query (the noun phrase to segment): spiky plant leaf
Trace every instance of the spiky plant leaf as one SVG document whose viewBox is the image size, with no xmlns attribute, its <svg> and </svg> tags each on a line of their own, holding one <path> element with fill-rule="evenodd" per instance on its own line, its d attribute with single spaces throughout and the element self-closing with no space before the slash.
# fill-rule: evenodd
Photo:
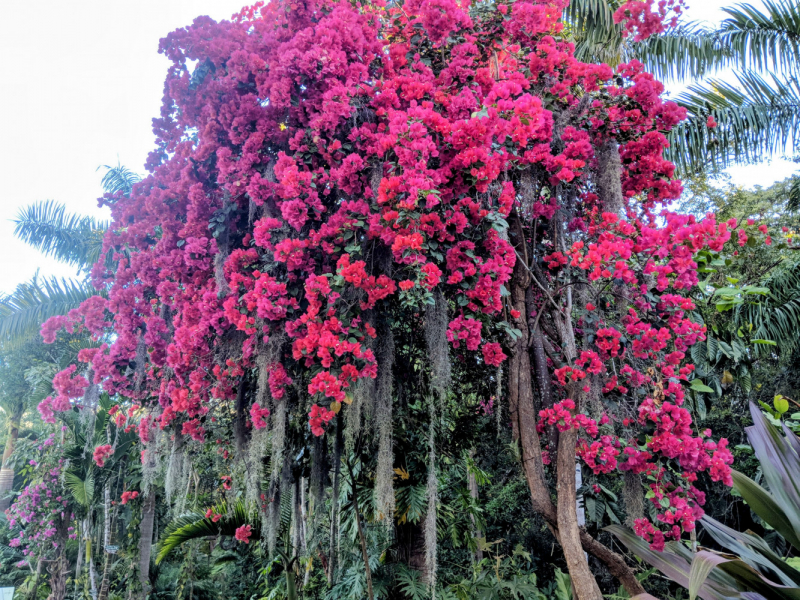
<svg viewBox="0 0 800 600">
<path fill-rule="evenodd" d="M 784 0 L 764 0 L 763 9 L 744 3 L 721 9 L 729 16 L 721 24 L 719 33 L 720 43 L 730 50 L 732 56 L 740 67 L 762 70 L 779 69 L 786 71 L 796 71 L 800 53 L 800 7 L 797 3 Z"/>
</svg>

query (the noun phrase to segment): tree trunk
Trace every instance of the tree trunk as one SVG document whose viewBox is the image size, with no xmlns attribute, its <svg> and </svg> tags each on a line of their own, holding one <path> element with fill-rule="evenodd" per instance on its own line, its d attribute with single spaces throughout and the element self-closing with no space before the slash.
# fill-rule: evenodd
<svg viewBox="0 0 800 600">
<path fill-rule="evenodd" d="M 621 182 L 622 167 L 618 144 L 613 140 L 608 140 L 597 149 L 597 162 L 596 183 L 598 195 L 605 211 L 619 214 L 624 206 L 624 199 Z"/>
<path fill-rule="evenodd" d="M 34 600 L 37 595 L 43 562 L 41 558 L 37 562 L 37 567 L 36 569 L 34 582 L 28 595 L 28 600 Z"/>
<path fill-rule="evenodd" d="M 336 419 L 336 435 L 334 443 L 333 464 L 334 469 L 331 502 L 331 517 L 329 547 L 329 560 L 327 576 L 328 586 L 332 586 L 337 566 L 338 560 L 339 520 L 339 500 L 341 469 L 341 454 L 343 446 L 343 437 L 342 418 Z"/>
<path fill-rule="evenodd" d="M 142 519 L 140 523 L 139 558 L 139 579 L 142 589 L 142 598 L 146 597 L 150 592 L 150 584 L 149 573 L 153 536 L 156 498 L 156 491 L 151 487 L 144 497 L 142 507 Z"/>
<path fill-rule="evenodd" d="M 357 491 L 357 484 L 352 467 L 348 463 L 349 472 L 351 480 L 353 498 L 352 503 L 357 524 L 357 529 L 360 542 L 362 557 L 364 564 L 368 595 L 369 600 L 374 600 L 371 571 L 369 563 L 366 540 L 358 504 Z"/>
<path fill-rule="evenodd" d="M 16 410 L 9 420 L 8 431 L 8 436 L 0 464 L 0 514 L 8 509 L 11 503 L 11 493 L 13 486 L 15 472 L 13 468 L 7 466 L 6 464 L 13 452 L 19 435 L 19 426 L 23 410 Z"/>
<path fill-rule="evenodd" d="M 93 600 L 97 600 L 97 595 L 96 578 L 92 548 L 93 529 L 92 522 L 92 514 L 91 509 L 85 523 L 86 547 L 86 559 L 89 572 L 90 594 Z"/>
<path fill-rule="evenodd" d="M 511 240 L 518 252 L 518 256 L 511 282 L 511 308 L 520 312 L 520 317 L 514 320 L 517 328 L 523 334 L 511 350 L 508 379 L 509 395 L 509 407 L 514 439 L 519 443 L 522 467 L 529 488 L 533 510 L 543 517 L 559 541 L 561 537 L 556 509 L 550 497 L 549 487 L 545 477 L 540 439 L 536 429 L 537 422 L 531 374 L 531 360 L 529 352 L 529 327 L 525 302 L 527 288 L 533 283 L 527 267 L 519 257 L 526 255 L 522 243 L 524 236 L 518 217 L 512 212 L 511 220 Z M 574 458 L 574 438 L 572 444 L 572 459 L 568 470 L 572 501 L 569 505 L 575 516 L 572 544 L 576 533 L 584 550 L 604 563 L 612 575 L 617 578 L 631 596 L 644 593 L 644 589 L 622 557 L 599 542 L 578 526 L 575 501 Z M 548 389 L 549 375 L 545 370 L 537 370 L 540 390 Z M 588 565 L 582 552 L 580 556 L 588 571 Z"/>
<path fill-rule="evenodd" d="M 67 590 L 67 580 L 69 572 L 69 566 L 66 553 L 66 544 L 68 537 L 68 532 L 69 520 L 61 518 L 57 522 L 57 532 L 55 538 L 57 545 L 55 558 L 49 563 L 48 570 L 50 577 L 49 581 L 51 592 L 47 600 L 64 600 Z"/>
<path fill-rule="evenodd" d="M 107 600 L 108 596 L 109 586 L 108 572 L 110 557 L 108 547 L 111 543 L 111 510 L 110 487 L 107 483 L 104 489 L 104 519 L 103 542 L 103 571 L 98 600 Z"/>
<path fill-rule="evenodd" d="M 578 522 L 575 474 L 575 448 L 577 440 L 577 430 L 571 429 L 560 433 L 557 460 L 557 497 L 558 501 L 557 520 L 560 541 L 568 567 L 577 600 L 602 600 L 603 596 L 590 569 L 583 550 L 580 538 L 580 527 Z"/>
<path fill-rule="evenodd" d="M 76 529 L 78 533 L 78 552 L 76 561 L 76 565 L 74 581 L 74 587 L 73 596 L 78 599 L 78 585 L 81 575 L 84 547 L 85 542 L 82 534 L 80 531 L 80 524 L 76 522 Z"/>
<path fill-rule="evenodd" d="M 476 505 L 479 497 L 479 491 L 475 475 L 471 470 L 468 473 L 468 488 L 470 497 L 475 501 Z M 472 525 L 472 538 L 477 539 L 482 537 L 482 533 L 477 526 L 474 515 L 471 514 L 470 517 Z M 483 551 L 479 546 L 475 553 L 475 562 L 480 562 L 483 558 Z M 475 451 L 474 449 L 470 451 L 470 458 L 475 457 Z"/>
</svg>

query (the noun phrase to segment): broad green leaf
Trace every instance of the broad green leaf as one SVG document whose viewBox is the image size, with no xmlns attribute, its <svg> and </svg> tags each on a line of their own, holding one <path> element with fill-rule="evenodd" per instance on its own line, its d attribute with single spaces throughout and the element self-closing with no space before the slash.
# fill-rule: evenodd
<svg viewBox="0 0 800 600">
<path fill-rule="evenodd" d="M 765 287 L 745 286 L 743 289 L 744 293 L 751 295 L 753 294 L 766 295 L 770 294 L 770 289 Z"/>
<path fill-rule="evenodd" d="M 735 296 L 742 292 L 739 288 L 724 287 L 722 288 L 715 289 L 714 296 Z"/>
<path fill-rule="evenodd" d="M 709 393 L 713 393 L 714 391 L 713 389 L 704 384 L 703 380 L 697 379 L 693 379 L 690 384 L 690 388 L 698 392 Z"/>
</svg>

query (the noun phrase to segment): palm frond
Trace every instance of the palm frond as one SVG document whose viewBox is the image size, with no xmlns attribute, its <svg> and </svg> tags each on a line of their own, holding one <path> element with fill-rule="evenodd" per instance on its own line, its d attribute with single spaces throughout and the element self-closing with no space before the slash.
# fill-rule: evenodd
<svg viewBox="0 0 800 600">
<path fill-rule="evenodd" d="M 796 78 L 772 78 L 771 83 L 753 71 L 737 75 L 739 86 L 713 80 L 707 85 L 694 85 L 677 100 L 688 109 L 689 118 L 670 132 L 670 146 L 666 156 L 684 172 L 697 171 L 709 166 L 723 167 L 735 162 L 754 162 L 789 148 L 796 149 L 800 147 L 800 85 Z M 706 125 L 709 115 L 718 123 L 713 130 Z"/>
<path fill-rule="evenodd" d="M 81 506 L 88 508 L 92 503 L 94 499 L 95 480 L 93 470 L 90 468 L 87 474 L 82 478 L 70 471 L 65 473 L 65 484 L 73 497 Z"/>
<path fill-rule="evenodd" d="M 652 36 L 641 42 L 632 44 L 627 59 L 634 58 L 642 62 L 646 70 L 662 81 L 673 80 L 694 79 L 708 75 L 729 64 L 732 59 L 732 54 L 717 32 L 689 23 L 670 30 L 662 34 Z"/>
<path fill-rule="evenodd" d="M 613 18 L 614 13 L 621 3 L 617 0 L 572 0 L 564 12 L 564 19 L 574 31 L 594 35 L 610 37 L 608 33 L 618 29 Z M 617 35 L 621 38 L 618 31 Z"/>
<path fill-rule="evenodd" d="M 215 537 L 219 535 L 234 536 L 236 529 L 244 525 L 252 525 L 252 540 L 258 540 L 261 536 L 261 521 L 254 510 L 241 501 L 237 501 L 231 508 L 224 502 L 212 508 L 215 513 L 223 516 L 216 523 L 210 518 L 198 513 L 188 513 L 175 518 L 166 529 L 162 538 L 158 545 L 158 551 L 156 559 L 157 564 L 164 560 L 174 549 L 186 542 L 207 537 Z"/>
<path fill-rule="evenodd" d="M 784 0 L 763 0 L 764 12 L 749 4 L 741 4 L 722 9 L 729 17 L 722 22 L 720 29 L 720 41 L 725 47 L 730 49 L 731 55 L 741 67 L 762 70 L 779 68 L 788 72 L 797 70 L 798 61 L 800 61 L 800 7 L 797 3 Z"/>
<path fill-rule="evenodd" d="M 729 63 L 733 56 L 723 44 L 718 32 L 690 23 L 685 23 L 662 34 L 653 36 L 642 42 L 634 42 L 623 36 L 623 28 L 614 22 L 614 13 L 622 3 L 618 0 L 573 0 L 565 10 L 564 20 L 576 44 L 575 54 L 578 59 L 587 62 L 600 62 L 615 67 L 620 63 L 636 59 L 642 62 L 647 70 L 663 80 L 676 80 L 688 77 L 697 78 L 708 74 Z"/>
<path fill-rule="evenodd" d="M 109 226 L 107 222 L 98 220 L 92 217 L 67 213 L 63 204 L 48 200 L 36 203 L 20 209 L 15 220 L 15 236 L 45 254 L 71 265 L 86 268 L 97 262 L 101 255 L 104 235 Z"/>
<path fill-rule="evenodd" d="M 35 277 L 29 282 L 20 284 L 12 294 L 0 298 L 0 339 L 5 343 L 18 343 L 38 333 L 41 324 L 52 316 L 63 315 L 77 307 L 85 300 L 96 295 L 104 295 L 87 282 L 83 281 L 53 278 L 49 279 Z"/>
<path fill-rule="evenodd" d="M 114 167 L 107 165 L 102 165 L 97 169 L 105 168 L 106 172 L 101 182 L 104 189 L 107 193 L 114 194 L 120 192 L 125 196 L 129 196 L 132 190 L 133 186 L 141 180 L 140 176 L 119 163 Z"/>
</svg>

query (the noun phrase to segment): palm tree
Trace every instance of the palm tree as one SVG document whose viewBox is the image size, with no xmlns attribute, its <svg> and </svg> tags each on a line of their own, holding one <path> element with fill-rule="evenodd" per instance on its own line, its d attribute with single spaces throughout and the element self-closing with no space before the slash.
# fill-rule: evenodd
<svg viewBox="0 0 800 600">
<path fill-rule="evenodd" d="M 612 66 L 634 59 L 641 61 L 649 71 L 665 81 L 699 80 L 727 66 L 735 69 L 736 85 L 714 79 L 694 83 L 676 100 L 688 110 L 688 119 L 671 131 L 668 158 L 676 164 L 681 174 L 726 167 L 734 163 L 759 161 L 768 156 L 800 148 L 800 67 L 800 7 L 789 0 L 765 0 L 763 11 L 745 3 L 723 9 L 727 17 L 715 30 L 690 22 L 637 44 L 622 36 L 622 28 L 613 22 L 613 13 L 622 3 L 618 0 L 573 0 L 564 16 L 576 44 L 576 54 L 583 60 L 606 62 Z M 709 116 L 718 124 L 713 129 L 708 126 Z"/>
<path fill-rule="evenodd" d="M 103 238 L 110 224 L 92 217 L 69 214 L 63 205 L 50 201 L 43 201 L 21 209 L 16 219 L 15 235 L 44 254 L 77 268 L 83 276 L 79 279 L 40 278 L 36 273 L 29 282 L 21 283 L 12 294 L 0 298 L 0 344 L 6 356 L 23 355 L 33 347 L 41 345 L 38 335 L 40 325 L 51 316 L 65 314 L 93 295 L 103 294 L 90 284 L 88 277 L 91 267 L 102 258 Z M 10 459 L 19 435 L 20 423 L 26 410 L 45 396 L 49 390 L 39 393 L 41 385 L 32 390 L 18 387 L 13 390 L 0 389 L 0 410 L 5 413 L 8 431 L 0 465 L 0 512 L 6 509 L 10 501 L 9 493 L 13 486 L 14 472 Z M 130 194 L 134 184 L 141 180 L 137 175 L 121 165 L 115 167 L 105 166 L 106 172 L 102 180 L 103 189 L 109 193 Z M 70 361 L 74 362 L 77 352 L 91 343 L 87 336 L 68 340 Z M 31 363 L 22 361 L 19 373 L 24 373 Z M 1 379 L 6 386 L 14 377 Z M 111 263 L 110 253 L 104 258 Z"/>
<path fill-rule="evenodd" d="M 92 266 L 102 259 L 103 240 L 110 223 L 86 216 L 67 213 L 64 205 L 51 201 L 43 201 L 26 207 L 20 210 L 15 221 L 15 235 L 44 254 L 77 268 L 81 277 L 77 279 L 42 279 L 35 275 L 30 281 L 19 285 L 13 294 L 0 298 L 0 340 L 16 343 L 38 333 L 39 326 L 51 316 L 65 314 L 91 296 L 103 293 L 92 286 L 88 278 Z M 120 164 L 115 167 L 104 165 L 106 172 L 101 182 L 106 193 L 129 195 L 140 177 Z M 110 252 L 104 257 L 110 266 L 113 261 Z"/>
</svg>

